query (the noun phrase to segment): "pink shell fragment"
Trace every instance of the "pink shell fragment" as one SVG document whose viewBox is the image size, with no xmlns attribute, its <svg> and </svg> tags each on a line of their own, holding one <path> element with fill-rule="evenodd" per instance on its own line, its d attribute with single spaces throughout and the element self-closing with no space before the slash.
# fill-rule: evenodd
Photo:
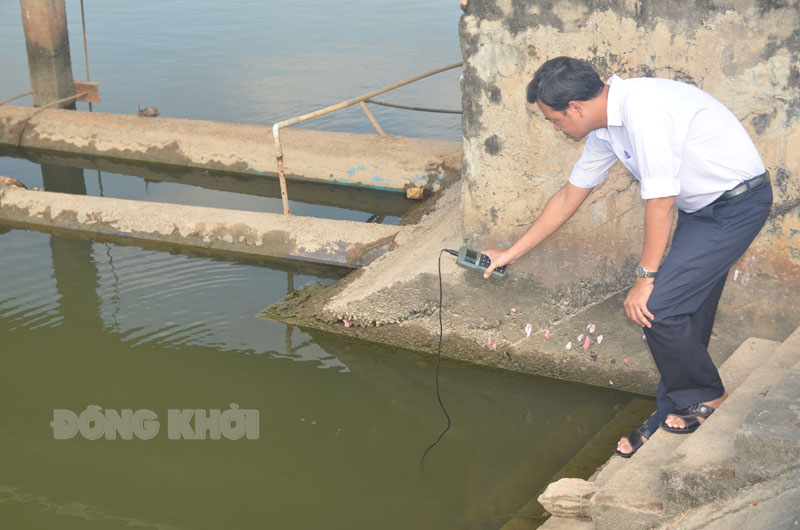
<svg viewBox="0 0 800 530">
<path fill-rule="evenodd" d="M 597 327 L 593 324 L 591 324 L 588 329 L 589 329 L 589 333 L 592 334 L 595 332 L 596 328 Z"/>
<path fill-rule="evenodd" d="M 525 327 L 524 329 L 527 337 L 531 337 L 530 336 L 532 332 L 532 326 L 529 322 Z"/>
<path fill-rule="evenodd" d="M 583 341 L 584 338 L 584 334 L 580 334 L 577 338 L 578 342 Z"/>
<path fill-rule="evenodd" d="M 603 335 L 599 335 L 597 338 L 597 343 L 600 344 L 601 344 L 603 339 Z"/>
<path fill-rule="evenodd" d="M 625 358 L 624 361 L 624 362 L 627 366 L 629 363 L 629 359 Z"/>
<path fill-rule="evenodd" d="M 491 346 L 492 346 L 493 340 L 491 336 L 489 336 L 488 339 L 488 345 Z"/>
<path fill-rule="evenodd" d="M 568 350 L 570 350 L 572 347 L 572 342 L 570 342 L 572 341 L 568 342 L 565 348 Z"/>
<path fill-rule="evenodd" d="M 511 310 L 511 314 L 514 315 L 516 315 L 517 311 L 516 308 L 512 308 Z"/>
<path fill-rule="evenodd" d="M 351 323 L 349 321 L 345 320 L 343 320 L 343 323 L 345 328 L 349 328 L 351 327 Z"/>
<path fill-rule="evenodd" d="M 609 384 L 613 386 L 613 381 L 609 380 Z"/>
<path fill-rule="evenodd" d="M 392 289 L 393 285 L 393 283 L 391 282 L 389 283 L 388 283 L 386 287 L 388 288 L 386 289 Z"/>
<path fill-rule="evenodd" d="M 590 342 L 590 338 L 587 336 L 586 338 L 583 346 L 584 350 L 588 350 L 589 348 Z"/>
<path fill-rule="evenodd" d="M 492 345 L 493 348 L 496 352 L 497 348 L 497 344 L 495 343 L 493 344 Z"/>
<path fill-rule="evenodd" d="M 549 340 L 550 336 L 550 332 L 549 330 L 545 330 L 545 335 L 544 333 L 545 339 L 545 340 Z"/>
</svg>

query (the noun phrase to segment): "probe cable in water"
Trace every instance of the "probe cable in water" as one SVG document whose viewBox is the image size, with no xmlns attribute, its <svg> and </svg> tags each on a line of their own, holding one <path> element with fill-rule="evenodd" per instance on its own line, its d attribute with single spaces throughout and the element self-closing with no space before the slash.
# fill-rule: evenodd
<svg viewBox="0 0 800 530">
<path fill-rule="evenodd" d="M 490 263 L 489 257 L 462 246 L 459 251 L 448 249 L 442 249 L 439 254 L 438 265 L 439 293 L 439 326 L 440 330 L 435 369 L 435 386 L 437 399 L 447 420 L 447 425 L 434 442 L 427 447 L 421 458 L 421 470 L 424 476 L 424 466 L 425 458 L 429 451 L 439 443 L 451 426 L 451 419 L 441 399 L 439 387 L 439 370 L 443 337 L 443 318 L 442 314 L 443 300 L 443 289 L 442 284 L 441 261 L 442 254 L 446 252 L 456 257 L 456 264 L 466 269 L 483 273 Z M 503 266 L 494 270 L 491 276 L 496 279 L 504 279 L 507 267 Z"/>
</svg>

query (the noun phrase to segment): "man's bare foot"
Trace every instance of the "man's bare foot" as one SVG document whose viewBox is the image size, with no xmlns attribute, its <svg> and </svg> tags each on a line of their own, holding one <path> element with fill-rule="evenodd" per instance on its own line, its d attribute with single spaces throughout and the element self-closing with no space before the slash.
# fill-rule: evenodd
<svg viewBox="0 0 800 530">
<path fill-rule="evenodd" d="M 633 447 L 631 445 L 628 436 L 623 436 L 619 441 L 617 445 L 617 451 L 622 455 L 630 455 L 634 453 Z M 647 442 L 648 438 L 645 436 L 641 436 L 642 443 Z"/>
<path fill-rule="evenodd" d="M 682 417 L 673 414 L 669 414 L 663 424 L 674 429 L 686 429 L 687 425 L 685 421 Z M 715 410 L 728 398 L 728 394 L 726 389 L 722 396 L 714 400 L 707 402 L 702 403 Z M 698 416 L 697 421 L 701 424 L 706 420 L 702 416 Z"/>
</svg>

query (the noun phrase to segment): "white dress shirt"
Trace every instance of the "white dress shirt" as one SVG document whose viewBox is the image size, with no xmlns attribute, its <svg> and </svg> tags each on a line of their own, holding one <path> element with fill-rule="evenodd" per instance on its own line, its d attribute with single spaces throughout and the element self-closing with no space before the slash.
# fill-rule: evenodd
<svg viewBox="0 0 800 530">
<path fill-rule="evenodd" d="M 641 198 L 646 199 L 675 196 L 675 207 L 689 213 L 699 210 L 742 182 L 766 172 L 762 160 L 747 132 L 730 110 L 704 91 L 691 85 L 667 79 L 645 78 L 622 79 L 615 75 L 610 79 L 607 107 L 607 127 L 589 133 L 582 156 L 573 168 L 569 182 L 580 188 L 592 188 L 606 180 L 610 168 L 618 158 L 641 184 Z"/>
</svg>

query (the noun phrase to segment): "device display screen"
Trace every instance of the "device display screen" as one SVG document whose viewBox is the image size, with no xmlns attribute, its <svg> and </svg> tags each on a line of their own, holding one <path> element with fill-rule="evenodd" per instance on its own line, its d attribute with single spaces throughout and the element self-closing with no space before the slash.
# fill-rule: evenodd
<svg viewBox="0 0 800 530">
<path fill-rule="evenodd" d="M 475 251 L 469 250 L 467 250 L 465 256 L 465 261 L 472 264 L 477 264 L 478 262 L 478 258 L 479 254 Z"/>
</svg>

